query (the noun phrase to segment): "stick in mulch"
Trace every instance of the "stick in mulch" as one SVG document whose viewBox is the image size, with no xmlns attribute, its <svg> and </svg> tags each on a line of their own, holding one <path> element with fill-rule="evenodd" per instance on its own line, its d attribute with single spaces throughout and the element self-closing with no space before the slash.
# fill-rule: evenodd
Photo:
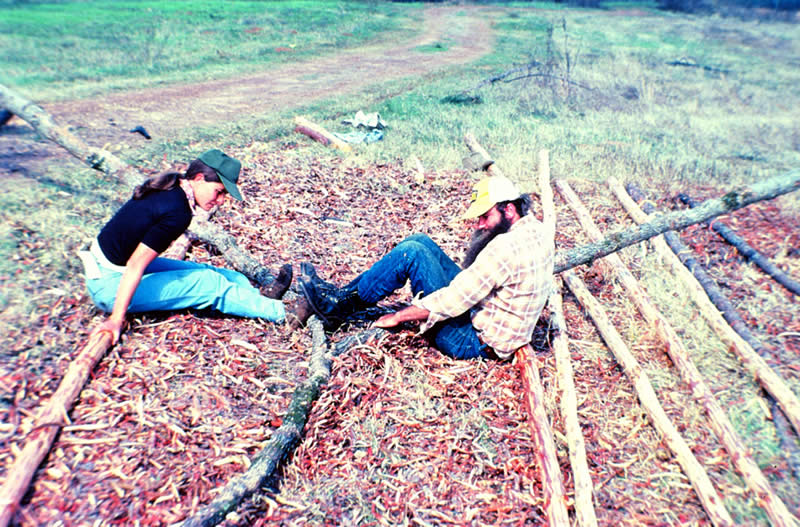
<svg viewBox="0 0 800 527">
<path fill-rule="evenodd" d="M 20 453 L 9 468 L 6 479 L 0 491 L 0 527 L 5 527 L 9 524 L 37 469 L 48 453 L 56 436 L 62 425 L 68 424 L 68 413 L 77 398 L 91 371 L 97 363 L 111 346 L 112 335 L 104 330 L 93 337 L 70 364 L 56 391 L 41 409 L 31 432 L 21 440 L 26 442 Z"/>
<path fill-rule="evenodd" d="M 659 311 L 652 300 L 617 254 L 607 256 L 603 261 L 617 278 L 648 323 L 666 346 L 667 353 L 678 370 L 683 380 L 691 389 L 693 397 L 704 407 L 713 430 L 730 455 L 735 466 L 742 475 L 747 485 L 757 498 L 758 504 L 764 508 L 773 525 L 785 527 L 795 526 L 794 518 L 785 505 L 774 492 L 767 479 L 753 459 L 719 403 L 691 359 L 687 350 L 672 326 Z M 584 230 L 594 239 L 601 239 L 602 235 L 582 202 L 565 181 L 559 181 L 555 184 L 577 217 Z"/>
<path fill-rule="evenodd" d="M 584 438 L 581 429 L 577 411 L 577 398 L 568 346 L 568 341 L 561 294 L 562 283 L 560 278 L 556 277 L 554 289 L 548 300 L 551 316 L 550 323 L 554 331 L 552 346 L 555 358 L 558 380 L 559 400 L 562 413 L 569 452 L 569 456 L 574 478 L 574 506 L 579 527 L 597 527 L 597 520 L 592 496 L 593 486 L 587 460 Z"/>
<path fill-rule="evenodd" d="M 736 248 L 747 260 L 755 264 L 776 281 L 795 295 L 800 295 L 800 282 L 795 280 L 753 247 L 742 237 L 721 221 L 715 221 L 711 223 L 711 228 L 730 244 Z M 693 208 L 697 207 L 701 203 L 685 194 L 682 193 L 677 196 L 682 202 Z"/>
<path fill-rule="evenodd" d="M 701 307 L 701 312 L 723 342 L 734 351 L 743 364 L 765 390 L 783 451 L 789 454 L 790 463 L 796 476 L 800 474 L 800 456 L 785 421 L 787 417 L 796 431 L 800 434 L 800 401 L 786 383 L 765 361 L 764 357 L 771 358 L 769 353 L 751 333 L 732 305 L 706 271 L 692 255 L 691 251 L 675 232 L 666 232 L 660 242 L 658 238 L 653 245 L 686 284 L 694 302 Z M 646 211 L 653 212 L 654 208 L 650 203 L 643 203 L 641 210 L 632 199 L 643 202 L 645 196 L 635 185 L 627 184 L 630 196 L 620 188 L 615 192 L 634 220 L 640 223 L 649 220 Z"/>
<path fill-rule="evenodd" d="M 260 488 L 263 483 L 273 475 L 281 463 L 294 449 L 299 442 L 312 406 L 318 397 L 321 389 L 329 381 L 331 370 L 331 356 L 341 353 L 357 345 L 362 345 L 376 337 L 386 333 L 385 330 L 368 330 L 345 339 L 335 346 L 332 353 L 328 353 L 328 344 L 321 321 L 316 316 L 312 316 L 307 323 L 312 333 L 312 349 L 307 380 L 295 389 L 288 409 L 281 425 L 272 435 L 269 441 L 253 459 L 247 471 L 229 483 L 219 491 L 217 498 L 193 516 L 175 525 L 183 527 L 207 527 L 219 524 L 228 513 L 236 509 L 242 500 Z"/>
<path fill-rule="evenodd" d="M 569 288 L 594 321 L 595 325 L 632 384 L 643 407 L 655 427 L 661 434 L 689 479 L 712 523 L 717 526 L 733 526 L 734 523 L 704 469 L 695 457 L 688 445 L 668 417 L 658 399 L 647 376 L 611 323 L 601 304 L 591 294 L 580 278 L 572 271 L 566 271 L 561 275 Z"/>
</svg>

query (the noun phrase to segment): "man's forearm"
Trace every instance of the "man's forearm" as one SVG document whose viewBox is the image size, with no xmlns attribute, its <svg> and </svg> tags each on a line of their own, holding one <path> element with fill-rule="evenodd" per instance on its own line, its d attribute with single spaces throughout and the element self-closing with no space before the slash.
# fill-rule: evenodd
<svg viewBox="0 0 800 527">
<path fill-rule="evenodd" d="M 376 321 L 374 325 L 377 327 L 387 328 L 396 326 L 404 322 L 426 320 L 430 313 L 428 310 L 417 306 L 411 305 L 399 311 L 383 316 Z"/>
</svg>

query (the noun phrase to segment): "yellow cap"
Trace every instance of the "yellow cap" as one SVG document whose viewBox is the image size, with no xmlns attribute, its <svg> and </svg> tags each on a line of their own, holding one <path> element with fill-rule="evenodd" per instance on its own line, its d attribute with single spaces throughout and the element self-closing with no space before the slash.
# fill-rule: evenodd
<svg viewBox="0 0 800 527">
<path fill-rule="evenodd" d="M 513 182 L 503 176 L 490 176 L 479 181 L 474 185 L 471 198 L 471 202 L 467 211 L 463 214 L 462 219 L 471 219 L 479 217 L 491 209 L 495 204 L 506 201 L 512 201 L 519 198 L 520 194 Z"/>
</svg>

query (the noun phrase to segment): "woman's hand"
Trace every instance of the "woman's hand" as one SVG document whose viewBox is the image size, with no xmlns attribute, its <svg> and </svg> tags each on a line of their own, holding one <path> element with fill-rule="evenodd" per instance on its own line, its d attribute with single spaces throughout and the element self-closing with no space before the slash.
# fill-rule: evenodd
<svg viewBox="0 0 800 527">
<path fill-rule="evenodd" d="M 103 322 L 95 327 L 90 334 L 89 339 L 100 333 L 105 331 L 110 333 L 112 338 L 112 345 L 114 345 L 118 342 L 122 332 L 126 324 L 124 319 L 120 321 L 112 318 L 108 318 Z"/>
</svg>

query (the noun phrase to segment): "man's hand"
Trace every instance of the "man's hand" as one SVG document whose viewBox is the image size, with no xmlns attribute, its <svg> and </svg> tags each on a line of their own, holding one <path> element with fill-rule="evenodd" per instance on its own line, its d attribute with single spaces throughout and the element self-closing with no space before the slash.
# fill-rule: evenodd
<svg viewBox="0 0 800 527">
<path fill-rule="evenodd" d="M 119 340 L 121 334 L 126 324 L 124 319 L 120 321 L 110 318 L 108 318 L 102 323 L 95 327 L 90 334 L 89 339 L 104 331 L 110 332 L 112 337 L 112 345 L 115 345 Z"/>
<path fill-rule="evenodd" d="M 404 322 L 426 320 L 430 312 L 423 308 L 412 305 L 394 313 L 388 314 L 381 317 L 373 323 L 373 327 L 386 328 L 394 327 Z"/>
<path fill-rule="evenodd" d="M 400 324 L 402 322 L 398 319 L 397 312 L 388 314 L 382 316 L 373 323 L 373 327 L 384 328 L 389 328 L 394 327 Z"/>
</svg>

